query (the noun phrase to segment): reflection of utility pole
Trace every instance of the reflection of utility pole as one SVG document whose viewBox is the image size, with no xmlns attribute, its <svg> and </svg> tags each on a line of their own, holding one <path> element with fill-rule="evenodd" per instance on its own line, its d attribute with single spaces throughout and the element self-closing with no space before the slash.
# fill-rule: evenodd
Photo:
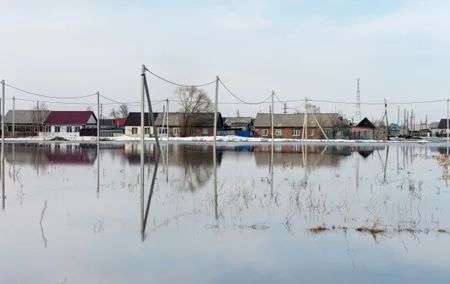
<svg viewBox="0 0 450 284">
<path fill-rule="evenodd" d="M 387 146 L 386 150 L 386 154 L 384 164 L 384 174 L 383 183 L 386 183 L 386 179 L 387 165 L 389 153 L 389 146 Z"/>
<path fill-rule="evenodd" d="M 357 155 L 355 155 L 356 159 L 356 188 L 359 189 L 359 173 L 360 161 L 360 157 Z"/>
</svg>

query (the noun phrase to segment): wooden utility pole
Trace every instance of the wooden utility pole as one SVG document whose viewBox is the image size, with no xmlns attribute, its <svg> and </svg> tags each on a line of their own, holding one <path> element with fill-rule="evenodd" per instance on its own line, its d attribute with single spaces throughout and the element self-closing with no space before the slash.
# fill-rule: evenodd
<svg viewBox="0 0 450 284">
<path fill-rule="evenodd" d="M 274 91 L 272 91 L 271 102 L 271 131 L 272 149 L 274 146 Z"/>
<path fill-rule="evenodd" d="M 15 97 L 13 97 L 13 105 L 12 120 L 12 135 L 14 139 L 15 137 Z"/>
<path fill-rule="evenodd" d="M 389 140 L 389 126 L 388 122 L 387 109 L 387 103 L 385 98 L 385 114 L 386 126 L 387 136 L 387 140 Z"/>
</svg>

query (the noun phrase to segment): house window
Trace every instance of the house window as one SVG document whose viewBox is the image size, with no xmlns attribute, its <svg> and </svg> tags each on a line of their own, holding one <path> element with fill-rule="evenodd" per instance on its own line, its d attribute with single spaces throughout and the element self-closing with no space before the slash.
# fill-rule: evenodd
<svg viewBox="0 0 450 284">
<path fill-rule="evenodd" d="M 54 132 L 60 132 L 60 126 L 55 126 L 54 129 L 55 129 Z"/>
<path fill-rule="evenodd" d="M 75 126 L 74 128 L 74 132 L 80 132 L 80 126 Z"/>
<path fill-rule="evenodd" d="M 72 131 L 72 126 L 67 126 L 67 128 L 66 128 L 68 133 L 71 133 Z"/>
<path fill-rule="evenodd" d="M 190 131 L 190 136 L 195 136 L 196 134 L 195 128 L 191 128 Z"/>
<path fill-rule="evenodd" d="M 275 131 L 275 135 L 278 136 L 282 136 L 282 130 L 280 129 L 276 129 Z"/>
<path fill-rule="evenodd" d="M 150 133 L 150 128 L 144 128 L 144 133 L 147 135 L 151 134 Z"/>
<path fill-rule="evenodd" d="M 203 136 L 207 136 L 208 134 L 208 128 L 202 128 L 201 131 L 201 135 Z"/>
<path fill-rule="evenodd" d="M 173 134 L 174 136 L 178 136 L 179 134 L 179 128 L 173 128 Z"/>
<path fill-rule="evenodd" d="M 51 126 L 45 126 L 45 132 L 51 132 Z"/>
<path fill-rule="evenodd" d="M 268 130 L 266 129 L 262 129 L 261 132 L 261 136 L 268 136 Z"/>
<path fill-rule="evenodd" d="M 138 131 L 137 127 L 133 127 L 132 130 L 132 134 L 134 135 L 138 133 Z"/>
<path fill-rule="evenodd" d="M 300 131 L 297 129 L 292 129 L 291 132 L 291 136 L 300 136 Z"/>
</svg>

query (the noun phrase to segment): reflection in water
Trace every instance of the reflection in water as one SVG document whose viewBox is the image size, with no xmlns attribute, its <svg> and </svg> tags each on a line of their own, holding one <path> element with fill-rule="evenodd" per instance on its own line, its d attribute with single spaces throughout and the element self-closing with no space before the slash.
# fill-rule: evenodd
<svg viewBox="0 0 450 284">
<path fill-rule="evenodd" d="M 25 144 L 13 143 L 5 145 L 5 158 L 8 163 L 15 165 L 31 165 L 35 167 L 37 171 L 40 169 L 44 169 L 53 164 L 84 165 L 93 165 L 97 157 L 97 146 L 93 144 L 86 144 L 78 143 L 74 144 L 68 143 L 61 143 L 53 144 L 47 143 L 43 144 L 33 143 Z"/>
<path fill-rule="evenodd" d="M 142 273 L 160 283 L 198 283 L 221 282 L 267 282 L 296 283 L 300 278 L 308 282 L 350 283 L 354 281 L 377 283 L 387 274 L 398 283 L 426 283 L 423 278 L 415 281 L 396 271 L 411 271 L 411 265 L 428 276 L 431 283 L 448 279 L 447 234 L 439 233 L 438 228 L 447 229 L 450 223 L 448 204 L 450 196 L 444 189 L 439 196 L 433 188 L 442 188 L 446 185 L 439 179 L 440 169 L 434 159 L 438 153 L 428 156 L 426 148 L 397 145 L 378 147 L 295 146 L 281 147 L 277 144 L 272 152 L 270 146 L 217 147 L 215 155 L 211 146 L 177 145 L 164 145 L 161 156 L 148 145 L 146 164 L 151 174 L 147 177 L 145 201 L 139 204 L 139 167 L 133 162 L 130 144 L 100 146 L 101 164 L 80 163 L 78 158 L 69 159 L 82 167 L 74 167 L 67 161 L 50 167 L 36 178 L 36 162 L 50 164 L 51 151 L 43 147 L 18 146 L 13 153 L 5 152 L 9 158 L 17 156 L 18 168 L 26 178 L 22 181 L 26 194 L 26 203 L 12 198 L 8 200 L 8 210 L 2 213 L 0 227 L 4 241 L 0 243 L 1 252 L 8 257 L 8 266 L 0 270 L 5 283 L 28 283 L 30 278 L 37 277 L 34 283 L 60 282 L 67 278 L 76 283 L 97 282 L 142 282 L 130 269 Z M 78 271 L 73 272 L 71 264 L 56 271 L 48 271 L 47 265 L 62 265 L 61 256 L 54 253 L 62 250 L 65 257 L 76 261 Z M 385 230 L 385 234 L 376 234 L 376 240 L 384 245 L 373 245 L 371 233 L 355 230 L 361 226 L 370 228 L 375 224 Z M 90 187 L 99 179 L 91 174 L 99 167 L 102 173 L 101 198 L 96 199 Z M 14 175 L 7 175 L 8 197 L 21 190 L 22 185 L 14 181 Z M 152 240 L 144 245 L 137 245 L 138 232 L 152 233 Z M 92 264 L 105 263 L 104 273 L 92 274 Z M 320 237 L 308 229 L 319 224 L 327 228 Z M 151 191 L 150 178 L 157 172 L 167 175 L 155 180 L 155 189 Z M 355 159 L 359 164 L 359 190 L 355 189 Z M 188 267 L 176 275 L 166 272 L 174 267 Z M 39 223 L 44 201 L 48 200 L 48 209 Z M 68 155 L 87 156 L 88 148 Z M 99 158 L 98 149 L 94 143 L 92 157 Z M 44 271 L 45 279 L 29 271 Z M 139 205 L 143 207 L 142 224 L 139 219 Z M 28 253 L 41 250 L 48 247 L 45 253 Z M 20 269 L 32 265 L 33 270 Z M 317 277 L 316 267 L 322 267 Z M 23 152 L 34 156 L 26 158 Z M 62 276 L 58 271 L 71 274 Z"/>
</svg>

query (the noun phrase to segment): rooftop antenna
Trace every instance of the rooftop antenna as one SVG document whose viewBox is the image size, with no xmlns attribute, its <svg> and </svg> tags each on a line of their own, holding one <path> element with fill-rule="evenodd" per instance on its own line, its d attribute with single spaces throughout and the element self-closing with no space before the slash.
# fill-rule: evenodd
<svg viewBox="0 0 450 284">
<path fill-rule="evenodd" d="M 360 80 L 361 79 L 357 78 L 357 84 L 356 101 L 356 109 L 355 118 L 357 122 L 361 121 L 361 110 L 360 93 Z"/>
</svg>

